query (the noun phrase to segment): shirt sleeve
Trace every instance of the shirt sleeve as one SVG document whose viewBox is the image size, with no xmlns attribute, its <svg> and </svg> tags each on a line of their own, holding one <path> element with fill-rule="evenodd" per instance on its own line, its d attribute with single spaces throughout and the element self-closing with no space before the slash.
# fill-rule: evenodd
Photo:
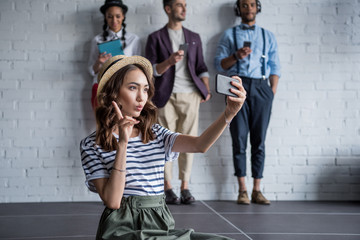
<svg viewBox="0 0 360 240">
<path fill-rule="evenodd" d="M 153 76 L 155 77 L 159 77 L 163 75 L 161 74 L 159 74 L 156 69 L 157 64 L 153 64 Z"/>
<path fill-rule="evenodd" d="M 210 78 L 210 76 L 208 72 L 204 72 L 200 74 L 199 77 L 200 78 L 205 77 Z"/>
<path fill-rule="evenodd" d="M 172 148 L 176 139 L 176 138 L 179 134 L 180 133 L 175 133 L 155 123 L 154 130 L 157 134 L 162 140 L 164 145 L 165 155 L 165 161 L 172 161 L 176 160 L 179 156 L 179 152 L 172 152 Z"/>
<path fill-rule="evenodd" d="M 276 75 L 280 77 L 281 77 L 281 69 L 279 57 L 278 45 L 275 37 L 273 33 L 270 33 L 270 43 L 268 55 L 268 60 L 267 64 L 269 65 L 270 69 L 270 75 Z"/>
<path fill-rule="evenodd" d="M 127 31 L 126 36 L 126 47 L 124 50 L 124 54 L 128 56 L 136 56 L 134 55 L 141 56 L 142 54 L 142 47 L 140 38 L 136 35 L 132 33 L 128 33 Z"/>
<path fill-rule="evenodd" d="M 135 44 L 134 55 L 140 56 L 144 55 L 142 53 L 142 47 L 141 40 L 137 35 L 135 41 Z"/>
<path fill-rule="evenodd" d="M 226 30 L 221 37 L 217 47 L 215 56 L 214 61 L 215 68 L 220 72 L 226 72 L 226 70 L 222 68 L 221 63 L 221 61 L 225 58 L 229 57 L 235 50 L 231 49 L 233 48 L 232 45 L 233 45 L 232 38 L 229 37 L 229 30 Z"/>
<path fill-rule="evenodd" d="M 99 152 L 99 148 L 96 146 L 94 141 L 89 137 L 83 139 L 80 144 L 80 149 L 82 165 L 86 178 L 86 179 L 85 183 L 89 190 L 93 192 L 97 192 L 95 186 L 91 181 L 92 180 L 102 178 L 107 178 L 111 177 L 106 166 Z"/>
</svg>

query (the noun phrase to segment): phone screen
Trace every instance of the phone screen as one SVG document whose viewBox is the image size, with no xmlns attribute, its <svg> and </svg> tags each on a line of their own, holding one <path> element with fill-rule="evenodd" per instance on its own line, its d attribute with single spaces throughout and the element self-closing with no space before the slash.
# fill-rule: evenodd
<svg viewBox="0 0 360 240">
<path fill-rule="evenodd" d="M 179 48 L 179 50 L 183 50 L 184 52 L 184 56 L 186 54 L 188 47 L 188 43 L 183 43 L 185 44 L 181 44 Z"/>
<path fill-rule="evenodd" d="M 244 43 L 243 47 L 249 47 L 250 49 L 251 45 L 251 42 L 249 41 L 244 41 Z"/>
</svg>

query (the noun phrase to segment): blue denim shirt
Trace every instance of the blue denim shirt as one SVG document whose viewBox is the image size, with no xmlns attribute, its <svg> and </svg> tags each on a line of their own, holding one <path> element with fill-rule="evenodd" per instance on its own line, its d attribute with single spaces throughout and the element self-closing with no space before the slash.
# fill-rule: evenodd
<svg viewBox="0 0 360 240">
<path fill-rule="evenodd" d="M 241 26 L 246 24 L 242 24 L 237 26 L 236 27 L 236 35 L 238 48 L 242 48 L 245 41 L 250 41 L 251 45 L 252 53 L 245 58 L 239 60 L 239 73 L 235 64 L 227 70 L 226 70 L 221 67 L 221 60 L 230 56 L 236 51 L 234 41 L 233 32 L 233 28 L 227 29 L 222 36 L 217 47 L 214 61 L 216 69 L 220 72 L 224 73 L 229 76 L 236 75 L 252 78 L 262 78 L 261 67 L 262 67 L 261 58 L 263 51 L 263 40 L 261 27 L 256 25 L 254 30 L 243 30 Z M 275 75 L 281 76 L 280 69 L 280 65 L 278 47 L 274 34 L 272 32 L 265 30 L 265 35 L 266 47 L 265 45 L 266 76 Z"/>
</svg>

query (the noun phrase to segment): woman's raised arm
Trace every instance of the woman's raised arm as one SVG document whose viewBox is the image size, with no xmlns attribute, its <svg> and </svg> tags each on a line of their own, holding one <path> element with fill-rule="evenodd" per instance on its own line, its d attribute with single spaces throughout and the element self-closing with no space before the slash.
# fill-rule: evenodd
<svg viewBox="0 0 360 240">
<path fill-rule="evenodd" d="M 176 138 L 172 151 L 175 152 L 188 152 L 192 153 L 199 152 L 205 152 L 213 145 L 223 132 L 224 130 L 235 116 L 241 108 L 246 98 L 246 92 L 242 85 L 240 77 L 232 77 L 240 81 L 239 82 L 231 81 L 233 86 L 237 87 L 237 89 L 231 88 L 230 91 L 239 97 L 235 97 L 227 96 L 227 104 L 225 110 L 200 136 L 180 135 Z"/>
</svg>

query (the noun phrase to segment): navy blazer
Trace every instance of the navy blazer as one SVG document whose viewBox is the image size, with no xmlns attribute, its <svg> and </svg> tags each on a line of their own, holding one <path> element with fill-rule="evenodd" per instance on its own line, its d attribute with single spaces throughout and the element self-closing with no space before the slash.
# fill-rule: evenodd
<svg viewBox="0 0 360 240">
<path fill-rule="evenodd" d="M 205 99 L 208 94 L 207 88 L 203 82 L 198 76 L 202 73 L 209 71 L 204 63 L 201 40 L 199 34 L 193 32 L 183 27 L 183 30 L 185 38 L 185 42 L 189 44 L 187 54 L 186 54 L 188 65 L 188 69 L 192 80 L 204 99 Z M 154 32 L 148 36 L 145 51 L 145 56 L 152 64 L 152 65 L 160 63 L 166 60 L 174 52 L 171 43 L 167 28 L 167 25 L 159 30 Z M 159 108 L 164 107 L 169 99 L 173 89 L 175 74 L 175 64 L 159 77 L 155 77 L 155 94 L 152 100 L 155 105 Z"/>
</svg>

